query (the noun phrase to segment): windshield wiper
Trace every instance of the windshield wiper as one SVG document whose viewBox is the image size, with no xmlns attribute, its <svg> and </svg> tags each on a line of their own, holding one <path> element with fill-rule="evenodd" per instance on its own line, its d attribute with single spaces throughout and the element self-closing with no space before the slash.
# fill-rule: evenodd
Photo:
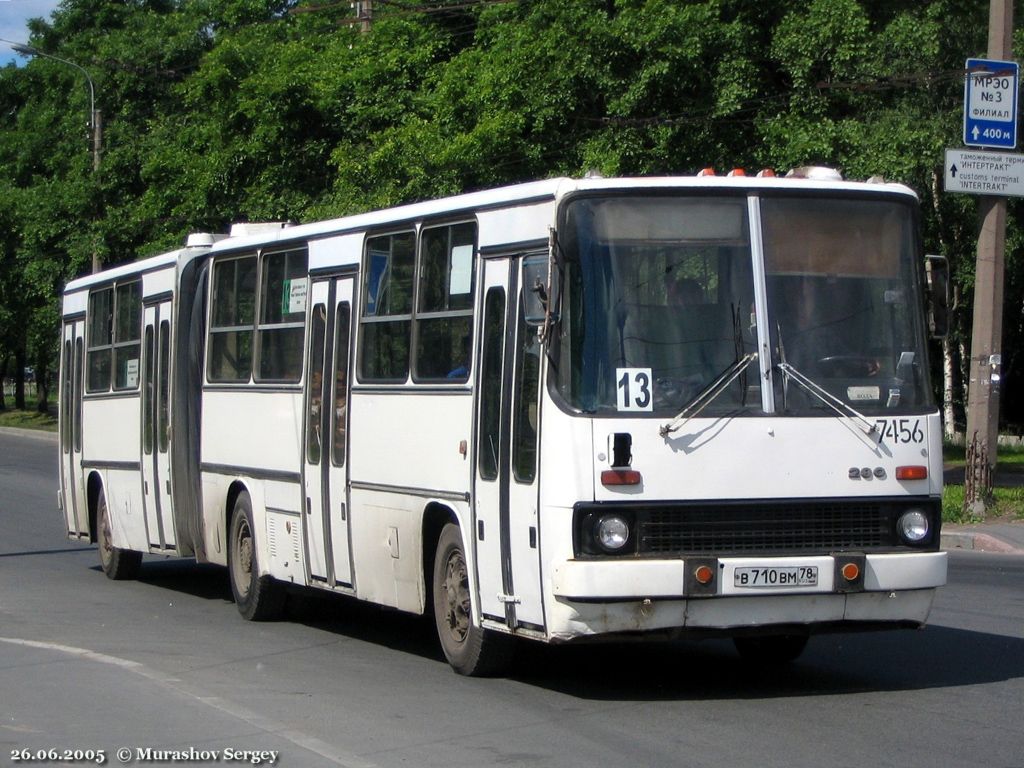
<svg viewBox="0 0 1024 768">
<path fill-rule="evenodd" d="M 683 426 L 689 420 L 697 415 L 723 392 L 728 388 L 731 383 L 744 373 L 746 369 L 758 356 L 756 352 L 751 352 L 734 362 L 721 373 L 706 387 L 699 393 L 669 422 L 660 427 L 659 431 L 660 437 L 665 437 Z"/>
<path fill-rule="evenodd" d="M 787 382 L 791 380 L 800 386 L 813 396 L 845 418 L 850 418 L 859 423 L 860 428 L 869 436 L 878 432 L 877 426 L 868 420 L 864 415 L 842 400 L 836 397 L 795 368 L 789 362 L 781 362 L 775 367 L 782 372 Z"/>
</svg>

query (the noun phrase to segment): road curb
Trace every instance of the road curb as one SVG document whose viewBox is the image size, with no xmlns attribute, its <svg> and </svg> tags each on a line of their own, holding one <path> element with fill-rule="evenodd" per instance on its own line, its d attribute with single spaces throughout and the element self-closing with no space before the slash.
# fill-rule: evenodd
<svg viewBox="0 0 1024 768">
<path fill-rule="evenodd" d="M 1011 544 L 988 534 L 971 531 L 961 532 L 942 532 L 941 537 L 941 548 L 948 551 L 957 550 L 964 550 L 1010 554 L 1024 554 L 1024 550 L 1019 549 Z"/>
<path fill-rule="evenodd" d="M 11 427 L 0 427 L 0 434 L 7 434 L 15 436 L 24 437 L 52 442 L 57 442 L 59 437 L 57 431 L 51 431 L 30 429 L 26 429 Z"/>
</svg>

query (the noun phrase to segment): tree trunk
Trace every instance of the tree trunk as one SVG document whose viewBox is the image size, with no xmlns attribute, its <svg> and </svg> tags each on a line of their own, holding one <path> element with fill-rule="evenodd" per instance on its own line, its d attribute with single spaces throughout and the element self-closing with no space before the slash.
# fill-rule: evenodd
<svg viewBox="0 0 1024 768">
<path fill-rule="evenodd" d="M 955 367 L 953 351 L 953 344 L 948 337 L 942 340 L 943 368 L 943 412 L 944 434 L 947 441 L 952 441 L 955 433 L 954 388 L 954 381 Z"/>
<path fill-rule="evenodd" d="M 37 362 L 35 374 L 36 389 L 38 401 L 36 409 L 38 413 L 45 414 L 49 414 L 49 373 L 45 354 L 41 354 Z"/>
<path fill-rule="evenodd" d="M 24 349 L 19 349 L 14 353 L 15 365 L 15 370 L 14 374 L 15 384 L 15 408 L 19 410 L 26 410 L 25 383 L 25 354 Z"/>
<path fill-rule="evenodd" d="M 954 350 L 954 345 L 948 334 L 942 341 L 943 367 L 943 424 L 945 437 L 948 441 L 952 440 L 955 434 L 955 412 L 954 405 L 956 390 Z M 939 203 L 941 192 L 939 171 L 933 168 L 932 177 L 932 204 L 938 223 L 939 244 L 942 253 L 947 253 L 947 244 L 942 235 L 943 231 L 943 222 L 941 210 Z M 954 317 L 958 302 L 958 294 L 955 288 L 950 315 Z"/>
<path fill-rule="evenodd" d="M 0 411 L 4 411 L 7 409 L 5 396 L 4 383 L 8 366 L 8 355 L 5 353 L 0 356 Z"/>
</svg>

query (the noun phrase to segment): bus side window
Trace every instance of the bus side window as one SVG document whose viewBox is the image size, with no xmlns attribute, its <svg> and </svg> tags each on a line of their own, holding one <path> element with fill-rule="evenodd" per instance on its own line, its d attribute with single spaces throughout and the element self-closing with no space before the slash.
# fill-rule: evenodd
<svg viewBox="0 0 1024 768">
<path fill-rule="evenodd" d="M 169 447 L 170 431 L 169 417 L 170 355 L 170 322 L 164 319 L 160 324 L 159 345 L 159 372 L 157 388 L 158 401 L 157 420 L 158 449 L 160 453 L 166 453 Z"/>
<path fill-rule="evenodd" d="M 485 480 L 494 480 L 498 478 L 501 394 L 505 301 L 505 290 L 495 286 L 487 291 L 484 309 L 482 368 L 480 395 L 479 475 Z"/>
<path fill-rule="evenodd" d="M 309 345 L 309 381 L 307 387 L 307 428 L 306 449 L 307 463 L 314 465 L 319 464 L 322 450 L 321 430 L 322 426 L 323 386 L 323 368 L 326 316 L 326 308 L 321 302 L 313 306 L 311 317 L 311 331 Z"/>
<path fill-rule="evenodd" d="M 307 280 L 307 253 L 303 248 L 288 251 L 267 254 L 262 257 L 262 276 L 260 292 L 260 311 L 257 343 L 259 360 L 256 379 L 260 381 L 299 382 L 301 374 L 305 324 Z"/>
<path fill-rule="evenodd" d="M 359 378 L 363 381 L 403 383 L 408 379 L 415 245 L 415 234 L 410 231 L 367 239 L 362 288 L 361 340 L 358 366 Z"/>
<path fill-rule="evenodd" d="M 142 308 L 141 301 L 141 281 L 135 281 L 117 285 L 115 294 L 113 351 L 114 369 L 114 379 L 113 386 L 115 390 L 132 389 L 138 388 L 140 381 L 141 333 Z"/>
<path fill-rule="evenodd" d="M 70 341 L 65 341 L 63 347 L 63 355 L 61 371 L 62 375 L 62 380 L 60 422 L 60 442 L 63 453 L 68 454 L 71 448 L 71 414 L 73 370 L 72 345 Z"/>
<path fill-rule="evenodd" d="M 350 333 L 350 317 L 351 311 L 349 302 L 342 302 L 337 305 L 336 318 L 334 365 L 334 374 L 333 427 L 332 459 L 335 466 L 343 466 L 345 461 L 345 453 L 347 410 L 348 360 Z"/>
<path fill-rule="evenodd" d="M 153 406 L 155 391 L 155 378 L 154 374 L 156 362 L 155 358 L 153 325 L 147 325 L 144 334 L 145 357 L 144 370 L 144 394 L 142 422 L 143 426 L 143 450 L 146 455 L 151 455 L 153 448 Z"/>
<path fill-rule="evenodd" d="M 516 359 L 513 410 L 512 462 L 514 475 L 517 481 L 531 484 L 536 475 L 539 378 L 540 366 L 540 345 L 536 332 L 526 324 L 524 303 L 521 299 L 518 314 L 518 346 Z"/>
<path fill-rule="evenodd" d="M 471 366 L 473 300 L 474 290 L 474 256 L 476 233 L 476 224 L 471 222 L 424 229 L 421 239 L 418 294 L 416 308 L 416 349 L 414 375 L 415 381 L 431 381 L 464 382 L 468 380 Z"/>
<path fill-rule="evenodd" d="M 107 391 L 110 387 L 111 377 L 113 294 L 112 287 L 90 292 L 87 334 L 87 392 Z"/>
<path fill-rule="evenodd" d="M 251 374 L 253 347 L 252 341 L 255 310 L 256 255 L 240 257 L 216 262 L 213 271 L 213 292 L 209 338 L 208 380 L 212 382 L 249 382 Z"/>
</svg>

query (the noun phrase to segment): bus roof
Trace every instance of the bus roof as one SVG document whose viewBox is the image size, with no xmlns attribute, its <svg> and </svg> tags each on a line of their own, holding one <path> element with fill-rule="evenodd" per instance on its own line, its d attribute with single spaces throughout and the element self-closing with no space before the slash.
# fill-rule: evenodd
<svg viewBox="0 0 1024 768">
<path fill-rule="evenodd" d="M 578 179 L 562 177 L 490 189 L 301 225 L 255 226 L 253 232 L 237 236 L 211 236 L 212 246 L 186 247 L 75 279 L 66 284 L 65 293 L 74 292 L 121 278 L 184 263 L 209 251 L 224 252 L 303 240 L 313 240 L 343 233 L 380 228 L 432 217 L 489 209 L 520 206 L 557 200 L 575 192 L 662 190 L 672 189 L 803 190 L 810 192 L 851 192 L 905 195 L 916 200 L 916 194 L 907 186 L 894 183 L 875 183 L 806 178 L 704 175 L 694 176 L 616 178 L 589 177 Z"/>
<path fill-rule="evenodd" d="M 348 232 L 386 227 L 420 219 L 480 210 L 520 206 L 554 200 L 576 192 L 621 190 L 625 191 L 678 189 L 793 190 L 798 189 L 814 192 L 851 192 L 904 195 L 916 200 L 915 192 L 903 184 L 825 180 L 797 178 L 737 176 L 682 176 L 672 177 L 552 179 L 496 188 L 317 222 L 264 230 L 256 234 L 224 239 L 213 246 L 213 252 L 229 251 L 302 240 L 310 240 Z"/>
<path fill-rule="evenodd" d="M 65 288 L 65 293 L 72 293 L 101 284 L 105 284 L 124 277 L 134 276 L 172 266 L 178 266 L 210 251 L 208 246 L 186 247 L 150 257 L 96 273 L 83 276 L 68 282 Z"/>
</svg>

